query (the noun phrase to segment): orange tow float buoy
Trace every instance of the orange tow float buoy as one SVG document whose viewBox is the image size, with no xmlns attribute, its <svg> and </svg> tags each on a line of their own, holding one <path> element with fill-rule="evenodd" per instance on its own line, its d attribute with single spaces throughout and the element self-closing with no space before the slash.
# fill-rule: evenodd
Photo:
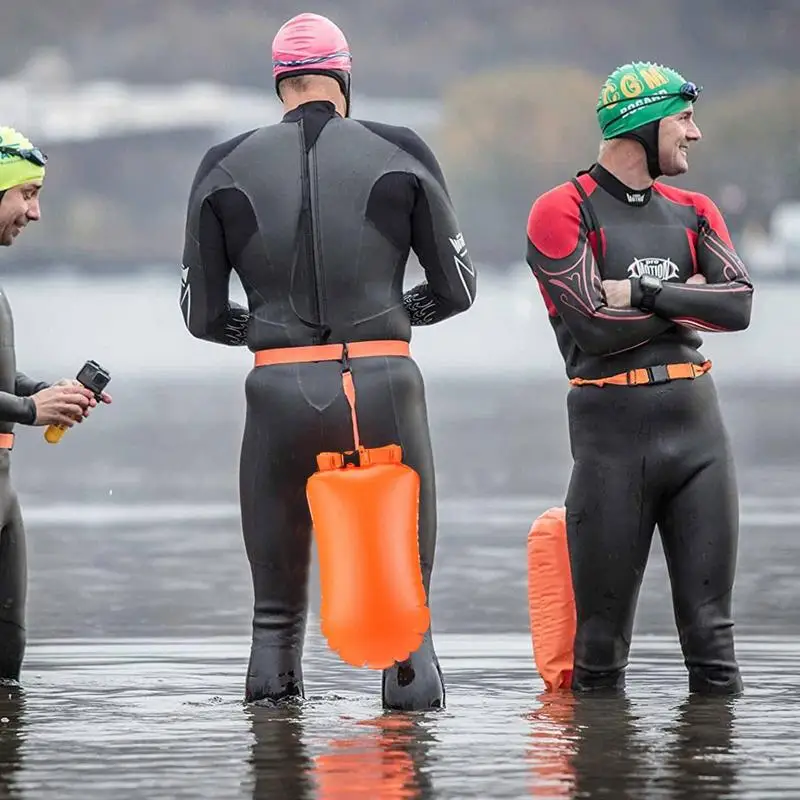
<svg viewBox="0 0 800 800">
<path fill-rule="evenodd" d="M 574 662 L 574 642 L 576 627 L 576 614 L 567 539 L 565 507 L 549 509 L 534 521 L 529 533 L 527 542 L 529 614 L 535 665 L 548 691 L 570 688 Z"/>
<path fill-rule="evenodd" d="M 345 394 L 351 409 L 355 449 L 344 453 L 320 453 L 317 457 L 318 470 L 308 479 L 306 492 L 313 523 L 320 565 L 321 603 L 321 629 L 330 647 L 346 662 L 354 666 L 381 670 L 406 659 L 419 648 L 430 625 L 430 616 L 421 573 L 418 534 L 418 518 L 420 479 L 417 472 L 402 462 L 402 449 L 394 444 L 372 449 L 361 446 L 357 422 L 353 378 L 345 355 L 342 377 Z"/>
</svg>

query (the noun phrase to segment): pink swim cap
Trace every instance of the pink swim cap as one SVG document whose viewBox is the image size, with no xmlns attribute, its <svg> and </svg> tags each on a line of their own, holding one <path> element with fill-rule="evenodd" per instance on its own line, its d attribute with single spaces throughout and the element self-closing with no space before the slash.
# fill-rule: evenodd
<svg viewBox="0 0 800 800">
<path fill-rule="evenodd" d="M 276 79 L 287 75 L 300 73 L 311 74 L 336 70 L 350 73 L 352 60 L 347 41 L 342 31 L 330 20 L 323 16 L 312 13 L 303 13 L 287 21 L 279 30 L 274 38 L 272 48 L 273 74 Z"/>
</svg>

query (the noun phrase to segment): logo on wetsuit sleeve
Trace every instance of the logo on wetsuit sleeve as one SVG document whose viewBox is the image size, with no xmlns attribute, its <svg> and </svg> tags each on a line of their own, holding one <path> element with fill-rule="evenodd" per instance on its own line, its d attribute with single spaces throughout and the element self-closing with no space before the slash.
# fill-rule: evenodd
<svg viewBox="0 0 800 800">
<path fill-rule="evenodd" d="M 466 243 L 462 232 L 460 232 L 454 237 L 448 237 L 449 240 L 456 254 L 454 258 L 457 273 L 471 305 L 474 300 L 474 296 L 470 290 L 468 281 L 466 275 L 474 279 L 475 275 L 475 269 L 466 263 L 467 251 Z"/>
<path fill-rule="evenodd" d="M 455 238 L 449 238 L 450 242 L 457 254 L 457 255 L 461 256 L 465 255 L 467 250 L 465 241 L 463 233 L 459 233 Z"/>
<path fill-rule="evenodd" d="M 191 287 L 189 283 L 189 268 L 183 264 L 181 266 L 181 282 L 180 305 L 184 315 L 187 325 L 189 321 L 191 312 Z"/>
<path fill-rule="evenodd" d="M 679 277 L 679 273 L 678 266 L 669 259 L 655 258 L 644 258 L 642 259 L 634 259 L 633 263 L 628 267 L 628 271 L 629 277 L 634 278 L 645 276 L 652 276 L 664 281 Z"/>
</svg>

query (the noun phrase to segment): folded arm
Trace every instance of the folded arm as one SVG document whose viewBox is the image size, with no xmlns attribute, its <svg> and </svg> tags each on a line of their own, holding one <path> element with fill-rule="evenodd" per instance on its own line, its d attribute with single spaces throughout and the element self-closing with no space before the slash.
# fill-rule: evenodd
<svg viewBox="0 0 800 800">
<path fill-rule="evenodd" d="M 550 307 L 550 313 L 560 317 L 581 350 L 592 355 L 609 355 L 637 347 L 668 330 L 674 323 L 634 308 L 613 308 L 607 305 L 602 288 L 602 281 L 588 237 L 586 226 L 580 214 L 579 196 L 571 185 L 550 191 L 536 200 L 531 210 L 528 222 L 527 261 Z"/>
<path fill-rule="evenodd" d="M 745 330 L 750 324 L 753 287 L 748 271 L 736 252 L 723 217 L 711 200 L 702 195 L 697 195 L 696 204 L 699 216 L 699 226 L 696 248 L 698 270 L 706 278 L 706 283 L 679 283 L 665 282 L 655 298 L 653 310 L 659 316 L 685 326 L 707 331 L 726 332 Z M 641 290 L 635 280 L 632 285 L 632 306 L 641 302 Z"/>
</svg>

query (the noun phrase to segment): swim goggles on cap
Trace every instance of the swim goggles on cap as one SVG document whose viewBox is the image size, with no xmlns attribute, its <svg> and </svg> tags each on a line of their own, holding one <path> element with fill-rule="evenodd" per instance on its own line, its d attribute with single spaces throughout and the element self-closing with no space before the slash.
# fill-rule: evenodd
<svg viewBox="0 0 800 800">
<path fill-rule="evenodd" d="M 677 95 L 686 100 L 693 102 L 697 100 L 704 87 L 698 86 L 692 82 L 686 82 L 681 87 Z"/>
<path fill-rule="evenodd" d="M 666 93 L 647 96 L 647 105 L 675 97 L 680 97 L 685 100 L 693 102 L 697 100 L 704 87 L 698 86 L 692 82 L 685 82 L 677 92 Z M 598 106 L 597 111 L 610 106 L 622 104 L 627 101 L 618 99 L 610 101 Z"/>
<path fill-rule="evenodd" d="M 19 157 L 41 167 L 46 165 L 48 158 L 39 148 L 21 149 L 16 147 L 0 145 L 0 154 Z"/>
</svg>

